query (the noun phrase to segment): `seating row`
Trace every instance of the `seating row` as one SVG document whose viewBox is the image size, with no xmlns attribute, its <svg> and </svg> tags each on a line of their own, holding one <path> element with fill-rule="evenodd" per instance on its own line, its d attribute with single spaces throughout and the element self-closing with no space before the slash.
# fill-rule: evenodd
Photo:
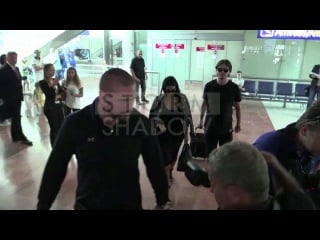
<svg viewBox="0 0 320 240">
<path fill-rule="evenodd" d="M 309 98 L 305 94 L 305 88 L 310 85 L 306 83 L 280 82 L 259 80 L 245 80 L 244 86 L 245 90 L 242 94 L 243 99 L 249 99 L 267 101 L 283 101 L 283 108 L 285 108 L 287 102 L 291 102 L 295 103 L 306 104 Z"/>
</svg>

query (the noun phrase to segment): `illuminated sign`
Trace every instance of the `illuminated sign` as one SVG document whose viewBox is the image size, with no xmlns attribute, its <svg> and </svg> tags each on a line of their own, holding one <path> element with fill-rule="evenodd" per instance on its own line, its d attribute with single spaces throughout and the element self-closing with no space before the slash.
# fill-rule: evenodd
<svg viewBox="0 0 320 240">
<path fill-rule="evenodd" d="M 209 50 L 224 50 L 224 45 L 209 44 L 207 46 L 208 51 Z"/>
<path fill-rule="evenodd" d="M 175 44 L 174 47 L 176 49 L 184 49 L 184 44 Z"/>
<path fill-rule="evenodd" d="M 196 51 L 199 52 L 204 52 L 205 51 L 205 47 L 196 47 Z"/>
<path fill-rule="evenodd" d="M 164 49 L 172 49 L 172 44 L 157 43 L 155 44 L 155 48 L 159 49 L 157 48 Z"/>
<path fill-rule="evenodd" d="M 258 30 L 257 38 L 262 38 L 281 39 L 296 39 L 315 40 L 320 40 L 320 30 Z"/>
</svg>

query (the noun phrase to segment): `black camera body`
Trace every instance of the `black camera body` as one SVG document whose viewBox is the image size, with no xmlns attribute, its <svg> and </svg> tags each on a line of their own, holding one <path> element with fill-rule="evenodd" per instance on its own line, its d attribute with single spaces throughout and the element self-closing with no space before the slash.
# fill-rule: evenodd
<svg viewBox="0 0 320 240">
<path fill-rule="evenodd" d="M 202 168 L 193 160 L 189 160 L 191 161 L 187 161 L 186 166 L 184 172 L 186 177 L 191 184 L 195 186 L 203 186 L 207 188 L 211 187 L 210 186 L 210 181 L 208 176 L 208 172 L 203 168 Z"/>
<path fill-rule="evenodd" d="M 308 190 L 314 190 L 319 188 L 320 178 L 320 171 L 318 171 L 314 174 L 307 174 L 305 177 L 305 183 L 303 187 Z"/>
</svg>

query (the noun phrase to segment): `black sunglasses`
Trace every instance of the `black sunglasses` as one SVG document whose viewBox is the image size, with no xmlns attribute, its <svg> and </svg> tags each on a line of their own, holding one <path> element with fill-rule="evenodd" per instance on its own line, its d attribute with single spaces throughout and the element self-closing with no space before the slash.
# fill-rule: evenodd
<svg viewBox="0 0 320 240">
<path fill-rule="evenodd" d="M 220 72 L 224 71 L 226 74 L 229 70 L 230 69 L 221 68 L 217 68 L 217 71 Z"/>
<path fill-rule="evenodd" d="M 175 90 L 171 89 L 169 90 L 165 90 L 165 93 L 173 93 L 177 91 Z"/>
</svg>

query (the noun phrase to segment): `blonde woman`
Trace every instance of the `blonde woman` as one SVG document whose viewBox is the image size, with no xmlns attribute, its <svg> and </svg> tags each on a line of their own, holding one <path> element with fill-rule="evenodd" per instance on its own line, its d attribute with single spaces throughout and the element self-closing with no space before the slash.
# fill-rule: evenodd
<svg viewBox="0 0 320 240">
<path fill-rule="evenodd" d="M 64 118 L 62 102 L 61 101 L 63 90 L 59 82 L 59 78 L 53 79 L 55 71 L 53 64 L 44 64 L 44 79 L 39 82 L 40 87 L 43 93 L 45 94 L 44 113 L 49 123 L 50 129 L 50 137 L 51 145 L 53 146 L 54 141 L 62 123 Z"/>
</svg>

